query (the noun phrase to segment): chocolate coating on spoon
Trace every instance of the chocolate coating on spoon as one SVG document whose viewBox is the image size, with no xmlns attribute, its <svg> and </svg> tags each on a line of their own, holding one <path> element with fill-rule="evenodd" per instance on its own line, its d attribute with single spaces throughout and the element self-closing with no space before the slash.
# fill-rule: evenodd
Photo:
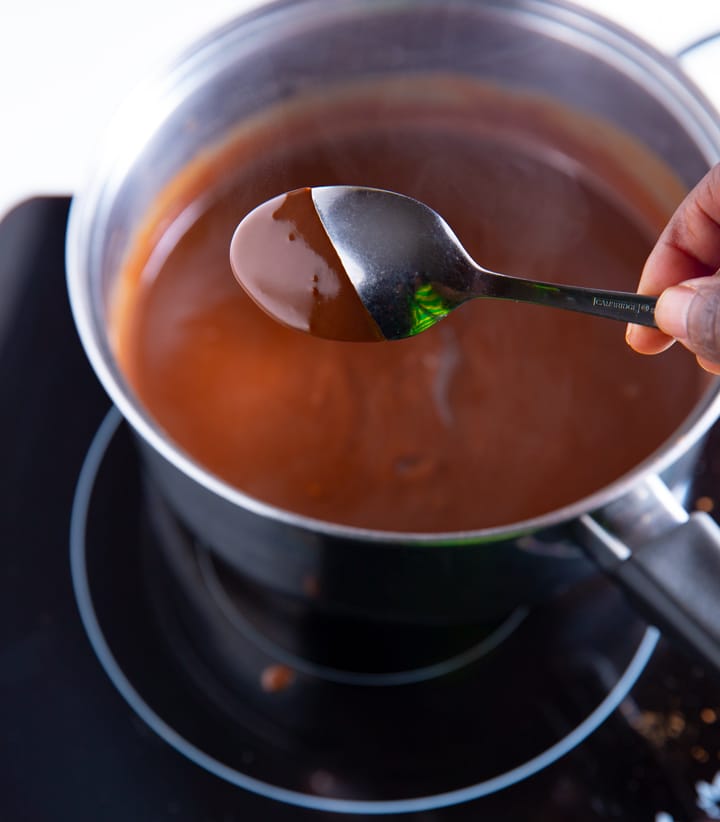
<svg viewBox="0 0 720 822">
<path fill-rule="evenodd" d="M 274 198 L 253 210 L 236 228 L 230 246 L 230 261 L 236 279 L 253 300 L 267 313 L 282 324 L 323 338 L 361 342 L 381 341 L 385 338 L 362 303 L 326 232 L 313 202 L 311 188 L 303 188 Z"/>
</svg>

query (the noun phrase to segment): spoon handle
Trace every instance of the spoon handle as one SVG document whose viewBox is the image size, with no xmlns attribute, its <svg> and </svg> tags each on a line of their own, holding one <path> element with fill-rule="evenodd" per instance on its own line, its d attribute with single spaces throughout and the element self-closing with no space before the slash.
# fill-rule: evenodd
<svg viewBox="0 0 720 822">
<path fill-rule="evenodd" d="M 477 296 L 538 304 L 651 327 L 657 327 L 654 315 L 657 297 L 642 296 L 635 293 L 610 291 L 541 282 L 501 274 L 483 269 L 479 274 L 478 292 Z"/>
</svg>

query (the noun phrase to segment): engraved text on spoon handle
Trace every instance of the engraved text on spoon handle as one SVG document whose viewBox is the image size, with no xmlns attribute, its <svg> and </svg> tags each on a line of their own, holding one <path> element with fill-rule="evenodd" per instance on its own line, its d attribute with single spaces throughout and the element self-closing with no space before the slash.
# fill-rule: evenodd
<svg viewBox="0 0 720 822">
<path fill-rule="evenodd" d="M 654 316 L 657 297 L 650 297 L 628 292 L 609 291 L 533 281 L 490 272 L 482 272 L 479 276 L 478 296 L 538 304 L 652 327 L 657 327 Z"/>
</svg>

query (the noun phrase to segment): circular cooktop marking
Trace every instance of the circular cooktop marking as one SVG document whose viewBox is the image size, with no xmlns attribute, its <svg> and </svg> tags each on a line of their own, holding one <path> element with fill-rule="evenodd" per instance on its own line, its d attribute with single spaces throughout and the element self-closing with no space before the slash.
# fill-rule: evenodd
<svg viewBox="0 0 720 822">
<path fill-rule="evenodd" d="M 216 758 L 180 734 L 155 710 L 148 704 L 119 665 L 106 639 L 94 605 L 87 565 L 86 532 L 94 485 L 107 450 L 122 421 L 120 413 L 112 408 L 102 423 L 90 447 L 81 471 L 75 494 L 70 526 L 70 553 L 72 581 L 82 621 L 93 649 L 110 680 L 135 713 L 166 742 L 197 765 L 231 784 L 274 800 L 302 807 L 330 812 L 354 814 L 395 814 L 431 810 L 471 801 L 505 789 L 541 771 L 575 748 L 597 729 L 620 704 L 642 672 L 651 656 L 659 638 L 659 632 L 651 626 L 646 629 L 629 663 L 614 686 L 589 714 L 570 732 L 542 752 L 516 767 L 472 785 L 431 795 L 387 800 L 358 800 L 312 795 L 266 782 L 239 771 Z"/>
<path fill-rule="evenodd" d="M 415 683 L 446 675 L 482 658 L 508 638 L 527 616 L 529 608 L 517 608 L 493 631 L 481 641 L 462 652 L 436 663 L 412 669 L 379 673 L 368 673 L 357 671 L 348 671 L 308 661 L 284 649 L 261 633 L 233 604 L 225 590 L 207 551 L 197 554 L 198 565 L 205 583 L 215 602 L 227 620 L 259 648 L 278 661 L 297 671 L 339 683 L 370 686 L 396 686 Z"/>
</svg>

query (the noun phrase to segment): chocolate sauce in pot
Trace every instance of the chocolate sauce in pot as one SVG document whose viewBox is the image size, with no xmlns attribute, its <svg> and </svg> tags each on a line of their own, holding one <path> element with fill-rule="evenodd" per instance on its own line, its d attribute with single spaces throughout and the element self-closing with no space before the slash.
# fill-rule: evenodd
<svg viewBox="0 0 720 822">
<path fill-rule="evenodd" d="M 453 531 L 509 524 L 547 512 L 602 488 L 659 448 L 688 414 L 706 383 L 690 356 L 678 347 L 654 359 L 635 355 L 625 344 L 622 324 L 537 307 L 485 300 L 470 303 L 418 338 L 389 343 L 338 343 L 301 334 L 268 318 L 234 281 L 228 258 L 230 239 L 239 220 L 257 205 L 284 192 L 307 186 L 357 184 L 394 190 L 428 203 L 446 218 L 470 254 L 491 268 L 537 279 L 632 291 L 654 239 L 682 192 L 669 183 L 661 196 L 652 188 L 667 170 L 597 122 L 563 112 L 546 103 L 447 80 L 434 84 L 409 79 L 404 88 L 342 95 L 286 108 L 245 127 L 226 144 L 187 167 L 160 197 L 129 254 L 117 296 L 113 328 L 118 359 L 141 402 L 180 447 L 213 472 L 249 494 L 289 510 L 335 522 L 398 531 Z"/>
</svg>

